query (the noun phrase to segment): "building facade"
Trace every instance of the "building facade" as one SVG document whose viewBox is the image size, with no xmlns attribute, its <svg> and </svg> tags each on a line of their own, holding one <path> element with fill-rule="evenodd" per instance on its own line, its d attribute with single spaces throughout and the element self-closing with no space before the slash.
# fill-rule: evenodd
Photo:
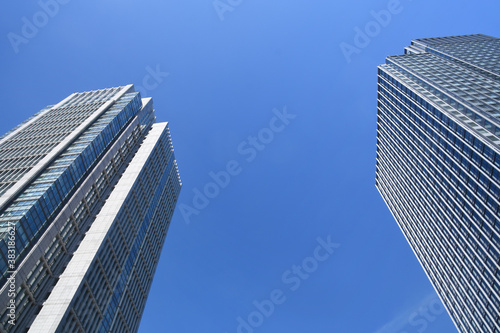
<svg viewBox="0 0 500 333">
<path fill-rule="evenodd" d="M 142 98 L 132 85 L 73 94 L 59 103 L 45 108 L 0 138 L 0 332 L 136 332 L 181 187 L 179 176 L 167 123 L 155 123 L 155 116 L 151 98 Z"/>
<path fill-rule="evenodd" d="M 500 39 L 482 35 L 467 35 L 413 40 L 403 55 L 387 57 L 385 64 L 378 67 L 378 104 L 376 185 L 458 329 L 463 332 L 500 332 L 500 76 Z"/>
</svg>

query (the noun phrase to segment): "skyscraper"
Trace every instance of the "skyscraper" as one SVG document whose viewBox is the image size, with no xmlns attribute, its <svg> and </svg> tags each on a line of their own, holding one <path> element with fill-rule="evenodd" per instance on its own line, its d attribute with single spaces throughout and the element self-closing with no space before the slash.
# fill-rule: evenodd
<svg viewBox="0 0 500 333">
<path fill-rule="evenodd" d="M 121 87 L 72 94 L 58 104 L 47 107 L 0 138 L 0 300 L 1 332 L 136 332 L 138 327 L 155 270 L 180 190 L 181 185 L 167 123 L 155 123 L 155 117 L 151 98 L 141 98 L 132 85 Z"/>
<path fill-rule="evenodd" d="M 405 50 L 405 55 L 389 56 L 385 64 L 378 67 L 378 108 L 376 185 L 459 330 L 463 332 L 500 332 L 500 129 L 500 39 L 482 35 L 468 35 L 437 38 L 415 39 Z"/>
</svg>

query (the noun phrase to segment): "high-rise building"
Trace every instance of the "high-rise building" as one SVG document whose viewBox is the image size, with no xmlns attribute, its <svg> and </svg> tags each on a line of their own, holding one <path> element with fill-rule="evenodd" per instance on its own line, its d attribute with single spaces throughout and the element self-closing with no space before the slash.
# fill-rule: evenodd
<svg viewBox="0 0 500 333">
<path fill-rule="evenodd" d="M 136 332 L 181 187 L 167 123 L 155 123 L 155 117 L 151 98 L 142 98 L 132 85 L 120 87 L 72 94 L 58 104 L 47 107 L 0 138 L 0 332 Z"/>
<path fill-rule="evenodd" d="M 403 55 L 389 56 L 378 72 L 378 109 L 376 185 L 429 278 L 459 330 L 463 332 L 500 332 L 500 68 L 500 39 L 482 35 L 414 39 Z"/>
</svg>

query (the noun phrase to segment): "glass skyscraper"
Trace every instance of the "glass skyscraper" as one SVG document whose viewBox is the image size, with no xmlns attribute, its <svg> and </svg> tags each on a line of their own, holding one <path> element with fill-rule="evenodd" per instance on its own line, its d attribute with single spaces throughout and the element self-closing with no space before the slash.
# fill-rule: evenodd
<svg viewBox="0 0 500 333">
<path fill-rule="evenodd" d="M 155 123 L 155 117 L 151 98 L 142 98 L 132 85 L 73 94 L 59 103 L 45 108 L 0 138 L 0 332 L 136 332 L 181 187 L 169 131 L 166 123 Z"/>
<path fill-rule="evenodd" d="M 413 40 L 402 55 L 388 57 L 385 64 L 378 67 L 378 109 L 376 185 L 459 330 L 463 332 L 500 332 L 500 88 L 500 39 L 478 34 L 474 35 L 419 39 Z"/>
</svg>

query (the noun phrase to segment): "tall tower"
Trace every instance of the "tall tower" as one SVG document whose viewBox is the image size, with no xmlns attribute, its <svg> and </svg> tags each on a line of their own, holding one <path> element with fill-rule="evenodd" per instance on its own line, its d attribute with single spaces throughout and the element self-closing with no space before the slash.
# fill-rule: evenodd
<svg viewBox="0 0 500 333">
<path fill-rule="evenodd" d="M 459 330 L 463 332 L 500 332 L 500 95 L 500 39 L 482 35 L 469 35 L 413 40 L 404 55 L 387 57 L 385 65 L 378 66 L 378 108 L 376 185 Z"/>
<path fill-rule="evenodd" d="M 132 85 L 73 94 L 57 104 L 47 107 L 0 138 L 0 332 L 133 332 L 137 331 L 151 283 L 180 190 L 181 185 L 167 123 L 155 123 L 155 117 L 151 98 L 141 98 Z"/>
</svg>

